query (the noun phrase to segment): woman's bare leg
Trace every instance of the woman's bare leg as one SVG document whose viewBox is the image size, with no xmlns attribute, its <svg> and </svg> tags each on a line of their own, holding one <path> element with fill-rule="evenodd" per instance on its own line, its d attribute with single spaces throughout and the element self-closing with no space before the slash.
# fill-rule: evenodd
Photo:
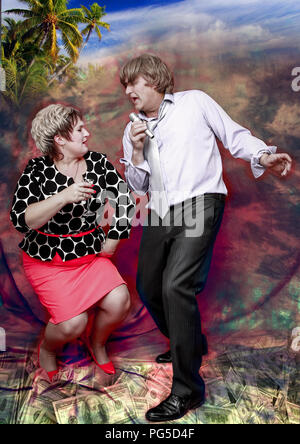
<svg viewBox="0 0 300 444">
<path fill-rule="evenodd" d="M 68 342 L 70 342 L 82 334 L 86 327 L 88 319 L 88 314 L 85 312 L 71 319 L 58 324 L 54 324 L 49 322 L 45 330 L 44 338 L 41 345 L 40 350 L 40 365 L 48 372 L 53 371 L 57 369 L 56 357 L 56 353 L 62 346 Z"/>
<path fill-rule="evenodd" d="M 107 340 L 110 335 L 116 328 L 127 316 L 130 308 L 130 296 L 126 285 L 123 284 L 114 289 L 103 298 L 98 304 L 98 312 L 95 317 L 93 327 L 91 334 L 91 345 L 96 358 L 99 364 L 104 364 L 110 361 L 106 352 L 105 345 Z"/>
</svg>

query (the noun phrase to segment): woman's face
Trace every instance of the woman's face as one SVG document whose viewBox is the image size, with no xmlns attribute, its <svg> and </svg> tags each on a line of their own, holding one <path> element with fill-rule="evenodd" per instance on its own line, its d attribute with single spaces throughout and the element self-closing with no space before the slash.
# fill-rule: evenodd
<svg viewBox="0 0 300 444">
<path fill-rule="evenodd" d="M 88 148 L 86 144 L 89 133 L 84 127 L 83 120 L 79 119 L 70 134 L 70 140 L 64 139 L 63 151 L 62 149 L 63 154 L 68 154 L 73 157 L 80 157 L 88 152 Z"/>
</svg>

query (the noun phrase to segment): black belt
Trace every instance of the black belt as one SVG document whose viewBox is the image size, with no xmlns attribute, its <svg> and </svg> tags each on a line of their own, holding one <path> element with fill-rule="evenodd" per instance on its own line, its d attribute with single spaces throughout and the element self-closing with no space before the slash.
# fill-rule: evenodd
<svg viewBox="0 0 300 444">
<path fill-rule="evenodd" d="M 196 199 L 201 197 L 202 196 L 206 197 L 207 198 L 214 198 L 223 201 L 225 201 L 226 197 L 226 195 L 221 193 L 204 193 L 204 195 L 200 195 L 189 198 L 185 201 L 170 206 L 170 210 L 173 210 L 175 206 L 178 207 L 182 206 L 188 201 L 192 204 L 196 202 Z"/>
<path fill-rule="evenodd" d="M 204 197 L 212 197 L 220 200 L 224 200 L 225 202 L 226 196 L 226 195 L 222 193 L 204 193 Z"/>
</svg>

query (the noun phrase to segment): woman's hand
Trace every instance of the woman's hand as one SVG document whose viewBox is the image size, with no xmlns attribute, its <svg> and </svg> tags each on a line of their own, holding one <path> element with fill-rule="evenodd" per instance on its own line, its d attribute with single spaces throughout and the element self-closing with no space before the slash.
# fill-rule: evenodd
<svg viewBox="0 0 300 444">
<path fill-rule="evenodd" d="M 118 245 L 120 241 L 121 240 L 116 240 L 107 238 L 99 255 L 102 257 L 112 257 L 116 251 Z"/>
<path fill-rule="evenodd" d="M 89 199 L 93 193 L 94 194 L 97 191 L 93 190 L 93 184 L 89 184 L 88 182 L 78 182 L 80 183 L 75 183 L 63 190 L 61 193 L 64 197 L 66 204 L 80 202 L 80 201 Z"/>
</svg>

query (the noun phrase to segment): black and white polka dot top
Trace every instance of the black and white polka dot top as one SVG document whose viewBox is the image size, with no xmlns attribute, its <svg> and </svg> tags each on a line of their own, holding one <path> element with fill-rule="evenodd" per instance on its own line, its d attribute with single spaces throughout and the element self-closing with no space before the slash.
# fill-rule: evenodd
<svg viewBox="0 0 300 444">
<path fill-rule="evenodd" d="M 73 178 L 63 175 L 56 167 L 52 159 L 48 156 L 42 156 L 29 161 L 17 184 L 16 190 L 14 195 L 10 217 L 13 224 L 18 231 L 26 234 L 19 246 L 30 256 L 45 261 L 51 261 L 56 253 L 65 261 L 91 254 L 100 253 L 102 244 L 105 239 L 105 233 L 99 224 L 102 217 L 107 199 L 115 211 L 106 237 L 113 239 L 124 239 L 129 237 L 131 227 L 130 223 L 133 216 L 135 207 L 134 200 L 126 183 L 108 160 L 105 154 L 90 151 L 84 157 L 88 168 L 82 178 L 93 181 L 96 193 L 87 201 L 69 204 L 65 206 L 43 226 L 36 230 L 29 228 L 25 221 L 25 212 L 28 205 L 48 198 L 74 183 Z M 63 235 L 83 233 L 95 229 L 92 233 L 77 237 Z M 87 215 L 87 209 L 92 213 L 94 215 Z M 49 234 L 59 235 L 61 237 L 49 236 Z"/>
</svg>

